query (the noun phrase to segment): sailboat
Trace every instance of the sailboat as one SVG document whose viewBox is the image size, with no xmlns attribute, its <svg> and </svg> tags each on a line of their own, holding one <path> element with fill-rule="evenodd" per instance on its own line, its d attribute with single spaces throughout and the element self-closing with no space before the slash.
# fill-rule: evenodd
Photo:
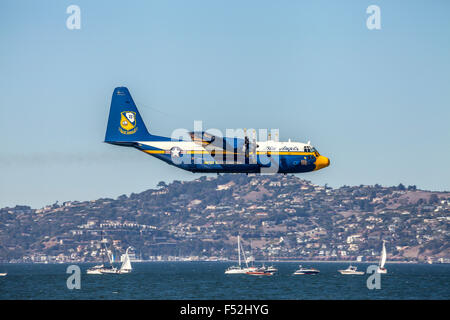
<svg viewBox="0 0 450 320">
<path fill-rule="evenodd" d="M 126 250 L 122 264 L 120 270 L 119 268 L 119 272 L 120 274 L 125 273 L 129 273 L 133 270 L 132 269 L 130 258 L 128 254 L 128 250 L 132 247 L 128 247 Z"/>
<path fill-rule="evenodd" d="M 102 274 L 100 270 L 104 268 L 104 256 L 102 253 L 103 250 L 101 244 L 104 243 L 103 234 L 102 232 L 101 234 L 101 238 L 102 238 L 100 242 L 100 254 L 102 257 L 102 264 L 100 265 L 96 265 L 92 267 L 87 270 L 87 274 L 91 274 L 100 275 Z"/>
<path fill-rule="evenodd" d="M 383 240 L 382 250 L 380 260 L 379 265 L 377 269 L 377 273 L 384 274 L 388 273 L 387 272 L 387 270 L 384 266 L 386 261 L 386 255 L 387 257 L 385 245 L 385 240 Z"/>
<path fill-rule="evenodd" d="M 114 259 L 113 255 L 111 254 L 110 253 L 106 245 L 108 239 L 104 239 L 102 235 L 101 245 L 102 244 L 104 244 L 104 249 L 100 248 L 100 252 L 105 251 L 107 254 L 109 261 L 110 266 L 109 267 L 105 267 L 104 258 L 104 254 L 102 254 L 102 262 L 104 262 L 100 265 L 97 265 L 87 270 L 87 274 L 98 274 L 96 275 L 103 274 L 117 274 L 119 270 L 113 265 Z"/>
<path fill-rule="evenodd" d="M 247 258 L 245 257 L 245 253 L 240 243 L 240 238 L 239 234 L 237 238 L 238 246 L 238 265 L 236 266 L 230 266 L 227 270 L 226 268 L 225 274 L 245 274 L 249 271 L 252 271 L 257 268 L 253 267 L 249 267 Z M 241 265 L 241 249 L 244 259 L 244 261 L 246 266 L 244 269 Z"/>
</svg>

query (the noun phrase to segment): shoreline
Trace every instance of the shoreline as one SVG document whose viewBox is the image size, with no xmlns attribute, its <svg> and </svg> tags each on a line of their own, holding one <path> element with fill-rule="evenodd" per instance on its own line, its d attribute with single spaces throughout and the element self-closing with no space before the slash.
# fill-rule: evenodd
<svg viewBox="0 0 450 320">
<path fill-rule="evenodd" d="M 369 261 L 359 261 L 339 260 L 330 261 L 316 260 L 284 260 L 280 261 L 264 260 L 255 261 L 256 264 L 261 263 L 267 264 L 290 263 L 337 263 L 344 264 L 342 263 L 351 264 L 378 264 L 379 260 Z M 130 261 L 137 264 L 144 263 L 162 263 L 166 262 L 181 263 L 186 263 L 199 262 L 203 263 L 207 262 L 216 263 L 237 263 L 239 260 L 221 260 L 217 261 L 203 260 L 196 260 L 192 261 L 186 260 L 162 260 L 158 261 L 152 260 L 144 260 L 140 261 Z M 87 262 L 78 262 L 75 261 L 71 262 L 47 262 L 49 263 L 41 262 L 1 262 L 0 265 L 17 265 L 21 264 L 32 265 L 59 265 L 82 264 L 95 264 L 100 263 L 95 261 Z M 448 263 L 436 263 L 430 264 L 425 262 L 413 261 L 386 261 L 386 264 L 411 264 L 434 265 L 439 265 L 450 264 Z"/>
</svg>

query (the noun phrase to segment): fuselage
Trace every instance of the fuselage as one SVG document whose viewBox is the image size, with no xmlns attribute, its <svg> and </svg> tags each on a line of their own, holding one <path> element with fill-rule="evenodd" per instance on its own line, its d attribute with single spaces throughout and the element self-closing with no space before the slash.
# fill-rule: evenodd
<svg viewBox="0 0 450 320">
<path fill-rule="evenodd" d="M 327 167 L 330 163 L 329 159 L 319 154 L 318 150 L 307 144 L 298 142 L 258 141 L 254 149 L 246 153 L 244 146 L 238 150 L 208 149 L 198 143 L 191 141 L 173 141 L 169 138 L 159 137 L 161 141 L 139 141 L 134 145 L 137 149 L 175 166 L 188 171 L 195 172 L 242 173 L 257 173 L 274 171 L 280 173 L 298 173 L 314 171 Z"/>
</svg>

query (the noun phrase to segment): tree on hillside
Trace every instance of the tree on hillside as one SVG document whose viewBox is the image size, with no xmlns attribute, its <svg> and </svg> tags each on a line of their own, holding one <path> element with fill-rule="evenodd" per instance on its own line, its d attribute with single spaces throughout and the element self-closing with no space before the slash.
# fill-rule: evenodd
<svg viewBox="0 0 450 320">
<path fill-rule="evenodd" d="M 430 197 L 428 202 L 430 203 L 428 204 L 433 204 L 438 203 L 439 199 L 439 198 L 434 192 Z"/>
<path fill-rule="evenodd" d="M 160 181 L 157 185 L 158 188 L 163 188 L 167 187 L 167 185 L 164 181 Z"/>
</svg>

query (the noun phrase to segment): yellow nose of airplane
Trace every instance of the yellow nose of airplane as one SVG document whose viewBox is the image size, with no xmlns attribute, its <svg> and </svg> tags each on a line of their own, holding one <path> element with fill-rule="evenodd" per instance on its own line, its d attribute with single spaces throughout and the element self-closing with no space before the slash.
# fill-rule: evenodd
<svg viewBox="0 0 450 320">
<path fill-rule="evenodd" d="M 316 168 L 313 170 L 319 170 L 326 167 L 330 165 L 330 161 L 327 157 L 323 156 L 320 155 L 316 160 L 316 163 L 315 161 Z"/>
</svg>

